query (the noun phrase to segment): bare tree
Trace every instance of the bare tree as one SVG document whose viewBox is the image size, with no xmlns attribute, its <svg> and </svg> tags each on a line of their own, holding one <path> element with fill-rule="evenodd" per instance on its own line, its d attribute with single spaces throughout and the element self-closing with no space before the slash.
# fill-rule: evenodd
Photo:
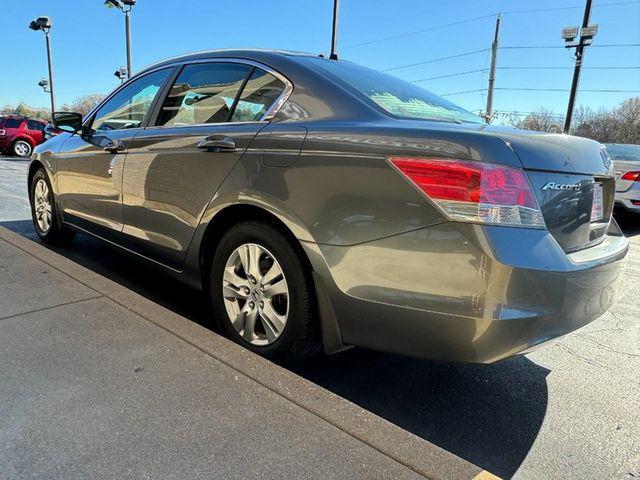
<svg viewBox="0 0 640 480">
<path fill-rule="evenodd" d="M 550 111 L 544 108 L 540 108 L 536 112 L 528 114 L 524 117 L 522 117 L 516 112 L 508 117 L 507 118 L 508 123 L 515 128 L 553 133 L 558 133 L 562 131 L 562 123 L 560 119 Z"/>
<path fill-rule="evenodd" d="M 603 143 L 623 143 L 640 144 L 640 97 L 628 98 L 618 106 L 610 110 L 602 109 L 597 112 L 588 107 L 579 107 L 574 114 L 574 120 L 571 134 L 593 139 Z M 507 124 L 517 128 L 557 133 L 562 132 L 562 119 L 554 115 L 548 110 L 542 108 L 528 115 L 523 118 L 516 114 L 507 117 Z"/>
<path fill-rule="evenodd" d="M 81 96 L 75 99 L 71 104 L 67 104 L 63 105 L 62 110 L 67 111 L 71 111 L 79 113 L 83 115 L 87 114 L 92 108 L 105 98 L 105 94 L 96 93 L 93 94 Z"/>
</svg>

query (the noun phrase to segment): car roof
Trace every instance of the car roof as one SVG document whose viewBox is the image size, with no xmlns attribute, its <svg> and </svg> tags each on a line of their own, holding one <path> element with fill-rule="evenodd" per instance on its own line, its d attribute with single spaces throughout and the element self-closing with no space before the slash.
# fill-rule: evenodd
<svg viewBox="0 0 640 480">
<path fill-rule="evenodd" d="M 13 119 L 28 120 L 35 121 L 43 123 L 47 123 L 47 122 L 41 119 L 28 117 L 21 115 L 9 114 L 7 115 L 0 115 L 0 118 L 7 119 Z"/>
<path fill-rule="evenodd" d="M 320 57 L 324 55 L 293 51 L 272 49 L 217 49 L 215 50 L 207 50 L 185 54 L 169 58 L 153 64 L 144 69 L 144 71 L 180 62 L 186 62 L 211 58 L 241 58 L 249 60 L 255 60 L 267 62 L 271 59 L 275 60 L 285 58 L 295 59 L 295 57 Z"/>
</svg>

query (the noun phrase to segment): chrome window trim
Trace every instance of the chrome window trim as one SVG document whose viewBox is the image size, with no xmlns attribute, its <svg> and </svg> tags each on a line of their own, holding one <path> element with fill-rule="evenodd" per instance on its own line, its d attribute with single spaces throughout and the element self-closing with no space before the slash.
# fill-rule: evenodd
<svg viewBox="0 0 640 480">
<path fill-rule="evenodd" d="M 197 124 L 174 126 L 167 126 L 149 125 L 143 129 L 148 130 L 153 129 L 182 128 L 206 126 L 237 124 L 266 123 L 270 122 L 276 115 L 292 94 L 294 89 L 293 83 L 284 75 L 270 67 L 257 61 L 234 57 L 217 57 L 213 58 L 206 58 L 194 60 L 188 60 L 180 61 L 169 64 L 164 64 L 155 68 L 144 70 L 141 74 L 134 76 L 131 80 L 126 82 L 114 91 L 98 105 L 88 113 L 83 122 L 84 126 L 98 110 L 123 88 L 132 81 L 163 69 L 174 68 L 178 67 L 182 68 L 188 65 L 206 63 L 237 63 L 244 64 L 259 68 L 272 75 L 284 83 L 285 87 L 282 93 L 267 110 L 263 116 L 258 121 L 234 122 L 224 122 Z"/>
<path fill-rule="evenodd" d="M 173 69 L 179 64 L 173 64 L 169 65 L 164 65 L 160 67 L 150 70 L 146 70 L 127 81 L 114 90 L 97 105 L 93 109 L 89 111 L 83 119 L 82 127 L 90 125 L 86 125 L 92 118 L 99 109 L 113 98 L 116 94 L 134 81 L 143 78 L 148 75 L 165 69 Z M 136 128 L 142 128 L 141 126 Z M 158 91 L 162 90 L 162 88 Z"/>
<path fill-rule="evenodd" d="M 263 116 L 258 121 L 236 122 L 223 122 L 199 124 L 190 126 L 219 125 L 234 123 L 235 124 L 263 122 L 267 123 L 272 120 L 293 92 L 294 87 L 292 82 L 284 75 L 270 67 L 259 62 L 252 60 L 234 57 L 216 57 L 214 58 L 206 58 L 194 60 L 187 60 L 174 64 L 183 66 L 206 63 L 236 63 L 248 65 L 258 68 L 272 75 L 284 83 L 285 87 L 282 93 L 267 110 Z M 154 125 L 146 128 L 175 128 L 172 126 L 162 126 Z"/>
</svg>

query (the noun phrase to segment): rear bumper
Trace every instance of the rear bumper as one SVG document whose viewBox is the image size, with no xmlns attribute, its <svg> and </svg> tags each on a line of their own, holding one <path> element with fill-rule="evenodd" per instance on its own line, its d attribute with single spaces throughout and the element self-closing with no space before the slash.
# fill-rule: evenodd
<svg viewBox="0 0 640 480">
<path fill-rule="evenodd" d="M 640 205 L 635 205 L 632 201 L 640 202 L 640 182 L 634 182 L 629 190 L 622 192 L 616 192 L 615 197 L 615 206 L 620 207 L 627 211 L 635 213 L 640 213 Z"/>
<path fill-rule="evenodd" d="M 614 284 L 621 274 L 628 243 L 614 222 L 605 241 L 594 247 L 567 256 L 547 231 L 444 223 L 439 225 L 355 246 L 317 246 L 325 265 L 314 265 L 326 284 L 344 343 L 407 355 L 450 361 L 490 363 L 527 350 L 544 342 L 576 330 L 602 315 L 614 301 Z"/>
</svg>

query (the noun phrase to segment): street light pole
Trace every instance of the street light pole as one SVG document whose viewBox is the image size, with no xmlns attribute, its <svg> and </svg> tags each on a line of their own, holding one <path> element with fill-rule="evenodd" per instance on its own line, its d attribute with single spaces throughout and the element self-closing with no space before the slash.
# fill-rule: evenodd
<svg viewBox="0 0 640 480">
<path fill-rule="evenodd" d="M 339 10 L 339 0 L 334 0 L 333 13 L 332 30 L 331 51 L 329 59 L 336 60 L 338 59 L 337 50 L 338 20 Z"/>
<path fill-rule="evenodd" d="M 116 8 L 123 12 L 125 17 L 125 28 L 126 44 L 127 78 L 130 78 L 132 74 L 132 63 L 131 30 L 130 13 L 137 0 L 105 0 L 104 5 L 109 8 Z"/>
<path fill-rule="evenodd" d="M 45 16 L 37 18 L 30 22 L 29 27 L 32 30 L 37 31 L 41 31 L 44 33 L 46 41 L 47 59 L 48 67 L 49 83 L 48 85 L 50 94 L 51 110 L 52 122 L 53 120 L 53 115 L 55 111 L 55 102 L 54 79 L 51 51 L 50 31 L 52 27 L 52 22 L 50 18 Z"/>
<path fill-rule="evenodd" d="M 50 29 L 44 30 L 46 42 L 47 56 L 48 65 L 49 87 L 51 108 L 52 116 L 53 121 L 53 114 L 55 111 L 55 104 L 54 81 L 54 77 L 52 61 L 51 52 Z"/>
<path fill-rule="evenodd" d="M 127 67 L 127 78 L 131 77 L 132 68 L 131 49 L 131 34 L 130 21 L 130 17 L 131 5 L 129 8 L 124 10 L 125 16 L 126 43 Z"/>
<path fill-rule="evenodd" d="M 597 29 L 597 25 L 595 31 L 589 29 L 589 23 L 592 4 L 592 0 L 586 0 L 585 8 L 582 25 L 579 38 L 577 45 L 567 45 L 569 48 L 575 46 L 576 50 L 575 55 L 575 64 L 571 88 L 563 132 L 568 134 L 570 130 L 575 101 L 579 84 L 581 69 L 583 61 L 584 51 L 585 47 L 591 43 Z"/>
</svg>

